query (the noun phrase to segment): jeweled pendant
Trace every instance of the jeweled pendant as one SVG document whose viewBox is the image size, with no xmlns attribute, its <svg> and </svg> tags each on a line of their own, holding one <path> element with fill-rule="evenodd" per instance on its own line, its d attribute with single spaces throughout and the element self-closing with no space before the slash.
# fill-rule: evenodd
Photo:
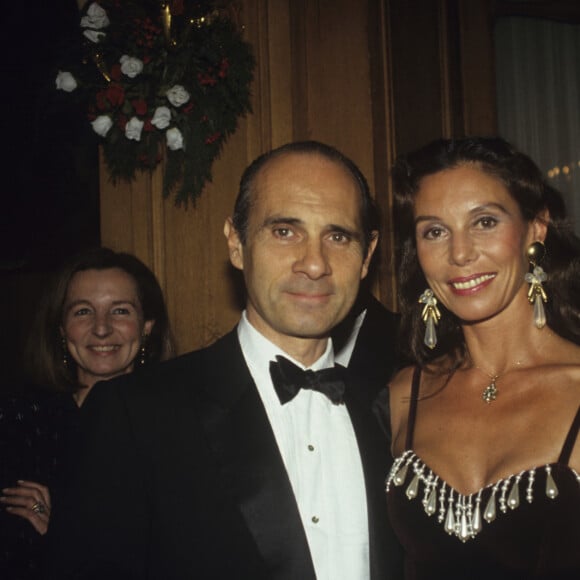
<svg viewBox="0 0 580 580">
<path fill-rule="evenodd" d="M 401 486 L 405 480 L 406 478 L 408 466 L 410 464 L 406 463 L 405 464 L 396 474 L 393 480 L 395 486 Z"/>
<path fill-rule="evenodd" d="M 528 472 L 528 484 L 526 490 L 526 499 L 528 503 L 532 503 L 533 499 L 533 488 L 535 477 L 535 469 L 533 469 Z"/>
<path fill-rule="evenodd" d="M 476 505 L 472 521 L 472 528 L 474 533 L 478 533 L 482 528 L 481 512 L 479 502 Z"/>
<path fill-rule="evenodd" d="M 535 326 L 539 329 L 543 328 L 546 324 L 546 318 L 545 311 L 541 294 L 536 294 L 534 301 L 534 320 Z"/>
<path fill-rule="evenodd" d="M 431 349 L 435 348 L 437 343 L 437 339 L 434 318 L 433 316 L 429 316 L 426 321 L 426 328 L 424 340 L 425 345 Z"/>
<path fill-rule="evenodd" d="M 493 377 L 491 382 L 484 390 L 482 394 L 482 399 L 488 404 L 496 400 L 499 391 L 496 386 L 496 382 L 497 377 Z"/>
<path fill-rule="evenodd" d="M 455 532 L 455 520 L 453 510 L 453 505 L 451 501 L 448 509 L 445 522 L 445 531 L 449 534 L 451 534 Z"/>
<path fill-rule="evenodd" d="M 469 537 L 470 535 L 468 530 L 467 519 L 467 518 L 464 512 L 461 516 L 460 523 L 459 536 L 461 540 L 465 542 Z"/>
<path fill-rule="evenodd" d="M 427 499 L 425 506 L 425 511 L 429 516 L 433 515 L 436 511 L 437 507 L 437 492 L 435 487 L 433 487 L 430 492 Z"/>
<path fill-rule="evenodd" d="M 496 516 L 496 509 L 495 494 L 495 490 L 491 495 L 484 511 L 484 519 L 489 523 L 495 520 Z"/>
<path fill-rule="evenodd" d="M 416 497 L 417 496 L 419 481 L 419 475 L 417 474 L 416 473 L 406 490 L 406 495 L 408 499 L 412 499 Z"/>
<path fill-rule="evenodd" d="M 519 489 L 518 480 L 516 479 L 513 484 L 512 488 L 509 494 L 507 502 L 508 505 L 512 510 L 517 508 L 520 504 L 519 493 Z"/>
<path fill-rule="evenodd" d="M 548 465 L 546 468 L 546 494 L 549 498 L 554 499 L 559 495 L 559 491 L 551 473 L 551 469 Z"/>
</svg>

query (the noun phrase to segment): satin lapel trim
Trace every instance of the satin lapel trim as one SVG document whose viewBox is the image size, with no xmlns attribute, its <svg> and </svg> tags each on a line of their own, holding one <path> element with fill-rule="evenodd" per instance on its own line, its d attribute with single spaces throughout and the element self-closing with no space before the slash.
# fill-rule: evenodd
<svg viewBox="0 0 580 580">
<path fill-rule="evenodd" d="M 310 579 L 315 580 L 314 570 L 306 538 L 291 485 L 288 477 L 264 408 L 247 368 L 245 373 L 236 377 L 236 396 L 230 408 L 210 402 L 202 416 L 209 443 L 218 462 L 224 487 L 238 506 L 265 562 L 269 578 L 281 580 Z"/>
</svg>

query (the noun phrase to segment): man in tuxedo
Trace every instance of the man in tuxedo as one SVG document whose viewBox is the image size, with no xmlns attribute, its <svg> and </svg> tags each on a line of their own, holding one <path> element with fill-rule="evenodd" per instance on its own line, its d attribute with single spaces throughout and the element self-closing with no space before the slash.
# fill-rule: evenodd
<svg viewBox="0 0 580 580">
<path fill-rule="evenodd" d="M 84 426 L 77 472 L 64 499 L 54 507 L 49 536 L 52 578 L 218 579 L 353 580 L 400 578 L 401 552 L 389 527 L 383 486 L 390 464 L 389 448 L 370 408 L 381 385 L 350 376 L 335 365 L 330 331 L 349 314 L 378 240 L 372 218 L 373 206 L 365 180 L 356 166 L 335 149 L 313 141 L 286 145 L 258 158 L 243 174 L 233 216 L 224 227 L 232 265 L 243 272 L 247 293 L 246 308 L 237 327 L 210 347 L 164 363 L 153 369 L 95 386 L 82 409 Z"/>
</svg>

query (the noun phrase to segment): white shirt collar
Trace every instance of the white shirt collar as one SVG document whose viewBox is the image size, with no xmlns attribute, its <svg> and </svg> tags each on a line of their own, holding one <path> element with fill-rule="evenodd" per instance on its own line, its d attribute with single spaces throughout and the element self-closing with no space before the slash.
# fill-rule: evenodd
<svg viewBox="0 0 580 580">
<path fill-rule="evenodd" d="M 237 329 L 238 335 L 244 356 L 250 368 L 258 368 L 269 373 L 269 362 L 275 360 L 276 355 L 281 355 L 285 357 L 301 368 L 306 369 L 318 370 L 334 366 L 334 356 L 332 340 L 328 339 L 325 351 L 320 358 L 315 361 L 311 366 L 306 367 L 301 363 L 293 358 L 255 329 L 247 319 L 246 311 L 244 309 Z"/>
</svg>

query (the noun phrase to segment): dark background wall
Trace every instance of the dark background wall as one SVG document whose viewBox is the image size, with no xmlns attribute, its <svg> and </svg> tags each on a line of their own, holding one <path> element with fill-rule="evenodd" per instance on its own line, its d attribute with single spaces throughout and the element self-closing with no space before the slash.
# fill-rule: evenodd
<svg viewBox="0 0 580 580">
<path fill-rule="evenodd" d="M 3 151 L 0 156 L 2 167 L 2 188 L 0 196 L 0 346 L 3 383 L 11 384 L 20 371 L 23 339 L 29 334 L 39 297 L 45 286 L 48 273 L 79 248 L 99 243 L 97 148 L 81 106 L 71 107 L 55 89 L 56 65 L 64 47 L 78 28 L 78 8 L 74 0 L 51 2 L 44 0 L 28 0 L 24 2 L 3 3 L 2 20 L 0 76 L 2 83 L 0 123 L 2 127 Z"/>
<path fill-rule="evenodd" d="M 160 200 L 154 181 L 142 180 L 125 190 L 108 186 L 106 174 L 98 175 L 96 138 L 86 120 L 84 106 L 72 107 L 69 96 L 55 90 L 54 80 L 63 50 L 78 33 L 79 16 L 76 0 L 26 0 L 3 4 L 0 72 L 2 83 L 0 121 L 3 130 L 2 183 L 0 209 L 0 381 L 9 387 L 17 383 L 27 362 L 20 357 L 49 274 L 75 251 L 101 242 L 135 253 L 153 268 L 163 286 L 182 350 L 203 346 L 229 328 L 240 312 L 229 303 L 223 284 L 227 261 L 221 231 L 224 216 L 229 212 L 241 170 L 260 152 L 293 139 L 316 138 L 335 144 L 358 162 L 377 194 L 384 231 L 377 295 L 389 306 L 394 306 L 395 273 L 390 266 L 391 196 L 388 169 L 394 156 L 436 137 L 495 132 L 495 97 L 492 23 L 497 16 L 519 14 L 535 17 L 577 18 L 580 6 L 576 0 L 278 0 L 237 0 L 247 39 L 254 45 L 257 62 L 253 101 L 254 114 L 243 122 L 214 167 L 214 180 L 196 207 L 185 213 Z"/>
</svg>

